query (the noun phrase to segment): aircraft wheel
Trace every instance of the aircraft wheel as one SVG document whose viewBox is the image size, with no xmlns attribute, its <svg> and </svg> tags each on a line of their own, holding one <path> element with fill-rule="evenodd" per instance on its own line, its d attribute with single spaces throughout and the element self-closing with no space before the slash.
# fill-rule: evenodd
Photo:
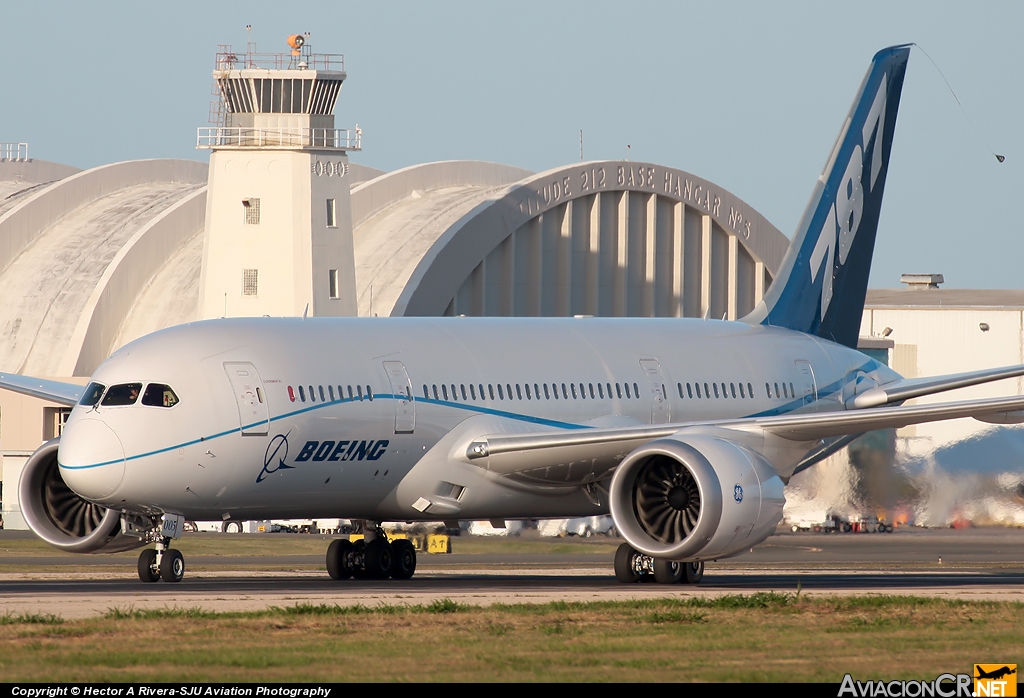
<svg viewBox="0 0 1024 698">
<path fill-rule="evenodd" d="M 683 570 L 684 564 L 676 561 L 658 559 L 654 559 L 654 573 L 655 581 L 662 584 L 672 584 L 679 583 L 683 576 Z"/>
<path fill-rule="evenodd" d="M 695 562 L 689 562 L 681 564 L 683 573 L 681 581 L 690 584 L 698 584 L 703 579 L 705 568 L 705 564 L 702 560 Z"/>
<path fill-rule="evenodd" d="M 160 576 L 156 568 L 156 550 L 151 548 L 141 551 L 138 561 L 138 574 L 141 581 L 145 583 L 153 583 L 159 580 Z"/>
<path fill-rule="evenodd" d="M 173 549 L 166 549 L 163 554 L 160 565 L 160 576 L 165 582 L 176 583 L 181 581 L 184 575 L 185 567 L 183 556 L 179 550 Z"/>
<path fill-rule="evenodd" d="M 393 556 L 393 563 L 391 573 L 392 578 L 398 580 L 406 580 L 411 578 L 414 574 L 416 566 L 416 551 L 414 546 L 411 541 L 404 539 L 399 539 L 394 541 L 391 545 Z"/>
<path fill-rule="evenodd" d="M 339 539 L 333 541 L 329 546 L 326 557 L 326 564 L 328 572 L 331 578 L 335 580 L 344 580 L 352 577 L 352 571 L 349 558 L 353 548 L 352 544 L 347 540 Z"/>
<path fill-rule="evenodd" d="M 624 583 L 635 583 L 640 580 L 640 576 L 636 571 L 633 563 L 636 555 L 638 555 L 637 551 L 627 543 L 622 543 L 618 548 L 615 554 L 614 563 L 615 576 L 618 581 Z"/>
<path fill-rule="evenodd" d="M 366 544 L 364 552 L 364 565 L 366 578 L 375 580 L 386 579 L 391 576 L 393 561 L 393 553 L 391 545 L 386 539 L 378 538 Z"/>
</svg>

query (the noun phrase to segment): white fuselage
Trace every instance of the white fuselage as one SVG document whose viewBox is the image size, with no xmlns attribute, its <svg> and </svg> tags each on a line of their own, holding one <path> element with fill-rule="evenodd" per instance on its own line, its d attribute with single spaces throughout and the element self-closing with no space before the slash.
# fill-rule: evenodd
<svg viewBox="0 0 1024 698">
<path fill-rule="evenodd" d="M 92 379 L 104 385 L 161 383 L 171 387 L 180 401 L 173 406 L 75 406 L 64 432 L 57 457 L 66 483 L 84 497 L 115 509 L 148 513 L 179 513 L 190 519 L 336 517 L 390 520 L 551 517 L 606 513 L 607 499 L 577 486 L 528 485 L 488 473 L 452 451 L 467 435 L 728 419 L 800 411 L 840 410 L 858 377 L 885 384 L 898 376 L 863 354 L 798 332 L 732 322 L 670 319 L 602 319 L 406 318 L 324 319 L 256 318 L 205 321 L 167 329 L 124 346 L 99 367 Z M 421 511 L 415 503 L 435 495 L 449 498 L 450 511 Z M 785 478 L 795 461 L 765 454 Z M 799 444 L 796 451 L 808 452 L 815 444 Z"/>
</svg>

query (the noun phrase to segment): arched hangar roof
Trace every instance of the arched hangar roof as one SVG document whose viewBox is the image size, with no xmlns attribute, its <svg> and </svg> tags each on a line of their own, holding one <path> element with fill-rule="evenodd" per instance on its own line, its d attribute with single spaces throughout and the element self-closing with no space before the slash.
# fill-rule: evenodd
<svg viewBox="0 0 1024 698">
<path fill-rule="evenodd" d="M 382 292 L 374 290 L 374 310 L 382 315 L 522 315 L 684 316 L 741 317 L 754 308 L 779 268 L 790 240 L 749 205 L 720 186 L 684 171 L 648 163 L 601 161 L 561 167 L 501 187 L 477 188 L 465 197 L 455 190 L 443 207 L 446 217 L 436 219 L 429 248 L 418 247 L 394 265 L 406 264 L 400 273 L 391 270 L 389 278 L 403 279 Z M 400 220 L 389 226 L 388 234 L 398 233 L 405 224 L 428 228 L 435 208 L 429 207 L 416 222 Z M 423 244 L 430 236 L 416 231 L 408 237 Z"/>
</svg>

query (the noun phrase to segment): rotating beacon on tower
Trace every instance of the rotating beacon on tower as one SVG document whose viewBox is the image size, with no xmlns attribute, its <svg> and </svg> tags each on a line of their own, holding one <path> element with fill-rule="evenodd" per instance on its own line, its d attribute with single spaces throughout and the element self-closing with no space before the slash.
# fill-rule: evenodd
<svg viewBox="0 0 1024 698">
<path fill-rule="evenodd" d="M 356 316 L 355 278 L 347 152 L 361 149 L 361 130 L 335 129 L 333 111 L 346 74 L 342 54 L 312 54 L 307 35 L 288 36 L 289 53 L 256 53 L 252 42 L 241 55 L 222 45 L 213 75 L 224 110 L 217 126 L 198 128 L 197 148 L 211 150 L 199 307 L 200 318 L 243 316 L 294 316 L 306 313 L 316 316 Z"/>
</svg>

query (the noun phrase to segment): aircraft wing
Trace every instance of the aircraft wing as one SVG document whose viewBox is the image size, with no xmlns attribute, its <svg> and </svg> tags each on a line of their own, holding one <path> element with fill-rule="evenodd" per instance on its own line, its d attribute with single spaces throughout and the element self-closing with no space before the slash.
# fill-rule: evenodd
<svg viewBox="0 0 1024 698">
<path fill-rule="evenodd" d="M 85 386 L 24 376 L 18 374 L 0 373 L 0 388 L 50 401 L 67 406 L 74 406 L 78 402 L 85 390 Z"/>
<path fill-rule="evenodd" d="M 789 440 L 811 442 L 827 438 L 858 434 L 878 429 L 895 428 L 921 423 L 968 417 L 994 423 L 1024 423 L 1024 395 L 923 405 L 885 407 L 712 421 L 697 421 L 655 425 L 486 435 L 474 438 L 465 453 L 467 460 L 498 474 L 506 475 L 527 473 L 548 467 L 553 463 L 608 463 L 617 461 L 637 447 L 654 439 L 666 437 L 688 428 L 699 427 L 717 427 L 746 433 L 761 431 Z"/>
<path fill-rule="evenodd" d="M 941 392 L 1024 375 L 1024 364 L 948 375 L 909 379 L 905 379 L 882 386 L 875 387 L 857 395 L 848 403 L 849 407 L 860 409 L 901 402 L 914 398 Z"/>
</svg>

